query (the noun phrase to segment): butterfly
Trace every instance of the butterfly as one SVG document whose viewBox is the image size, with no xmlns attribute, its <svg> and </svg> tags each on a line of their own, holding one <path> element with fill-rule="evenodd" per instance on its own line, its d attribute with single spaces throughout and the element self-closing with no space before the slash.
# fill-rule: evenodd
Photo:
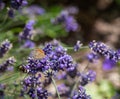
<svg viewBox="0 0 120 99">
<path fill-rule="evenodd" d="M 45 55 L 44 51 L 40 48 L 35 48 L 31 53 L 31 55 L 29 55 L 35 59 L 41 59 L 45 57 Z M 25 67 L 21 65 L 23 64 L 19 65 L 20 66 L 20 70 L 24 72 L 27 72 L 25 68 L 23 68 Z"/>
<path fill-rule="evenodd" d="M 45 52 L 40 48 L 36 48 L 32 51 L 31 56 L 36 59 L 41 59 L 45 57 Z"/>
</svg>

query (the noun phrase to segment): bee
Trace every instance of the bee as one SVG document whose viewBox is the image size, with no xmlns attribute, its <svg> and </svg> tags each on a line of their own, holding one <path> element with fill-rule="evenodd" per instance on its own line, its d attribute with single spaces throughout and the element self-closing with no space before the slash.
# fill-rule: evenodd
<svg viewBox="0 0 120 99">
<path fill-rule="evenodd" d="M 45 52 L 40 48 L 36 48 L 32 51 L 31 56 L 36 59 L 41 59 L 45 57 Z"/>
</svg>

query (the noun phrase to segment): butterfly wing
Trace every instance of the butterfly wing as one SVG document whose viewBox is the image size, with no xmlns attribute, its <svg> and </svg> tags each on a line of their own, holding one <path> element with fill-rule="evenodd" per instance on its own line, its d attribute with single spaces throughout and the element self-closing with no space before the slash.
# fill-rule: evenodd
<svg viewBox="0 0 120 99">
<path fill-rule="evenodd" d="M 45 57 L 45 54 L 43 50 L 39 48 L 37 48 L 33 50 L 32 55 L 35 59 L 41 59 Z"/>
</svg>

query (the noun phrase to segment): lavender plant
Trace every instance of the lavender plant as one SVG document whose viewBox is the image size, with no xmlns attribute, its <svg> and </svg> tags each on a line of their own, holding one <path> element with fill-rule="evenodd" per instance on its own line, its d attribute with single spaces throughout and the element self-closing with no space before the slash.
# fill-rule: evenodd
<svg viewBox="0 0 120 99">
<path fill-rule="evenodd" d="M 12 44 L 7 40 L 2 43 L 1 42 L 0 51 L 0 57 L 2 61 L 0 65 L 0 74 L 4 73 L 5 74 L 14 69 L 14 71 L 12 71 L 13 75 L 6 75 L 9 77 L 6 77 L 8 80 L 5 79 L 1 80 L 1 77 L 0 80 L 0 98 L 4 99 L 8 96 L 9 98 L 9 96 L 15 99 L 19 98 L 43 99 L 47 99 L 52 97 L 52 99 L 58 98 L 59 99 L 92 99 L 92 95 L 88 95 L 87 91 L 87 85 L 88 85 L 96 79 L 96 72 L 88 68 L 90 64 L 94 64 L 97 60 L 100 60 L 101 56 L 105 59 L 103 63 L 103 69 L 108 70 L 116 66 L 120 59 L 120 53 L 118 50 L 116 51 L 112 49 L 102 42 L 98 42 L 94 40 L 90 42 L 87 46 L 85 46 L 78 40 L 76 44 L 72 47 L 65 46 L 61 43 L 56 40 L 52 42 L 47 43 L 41 47 L 43 49 L 37 48 L 34 46 L 38 46 L 40 42 L 36 40 L 38 35 L 43 37 L 44 32 L 48 33 L 47 37 L 48 36 L 51 38 L 57 37 L 55 32 L 53 31 L 55 30 L 50 27 L 57 27 L 57 36 L 58 34 L 62 28 L 58 26 L 61 24 L 62 27 L 64 27 L 66 32 L 75 32 L 79 30 L 80 28 L 76 20 L 73 16 L 74 14 L 78 13 L 78 9 L 74 7 L 69 7 L 61 11 L 59 15 L 55 18 L 52 19 L 50 24 L 51 15 L 49 12 L 48 14 L 46 10 L 38 6 L 34 5 L 23 10 L 23 15 L 26 10 L 25 15 L 26 14 L 30 15 L 29 20 L 26 24 L 22 32 L 20 34 L 19 31 L 20 28 L 15 29 L 14 33 L 10 31 L 6 32 L 8 36 L 12 34 L 13 38 L 17 38 L 17 39 L 14 44 L 15 46 L 9 54 L 8 51 L 12 48 Z M 80 49 L 91 49 L 91 52 L 84 56 L 81 55 L 82 59 L 87 59 L 88 64 L 84 67 L 83 68 L 85 69 L 80 69 L 79 63 L 69 54 L 69 50 L 71 50 L 77 53 L 82 50 Z M 23 6 L 27 4 L 27 0 L 11 0 L 10 3 L 10 7 L 8 11 L 8 13 L 10 17 L 14 17 L 14 11 L 16 10 L 20 10 Z M 33 18 L 40 21 L 40 23 L 38 22 L 36 26 L 40 24 L 42 24 L 39 30 L 39 32 L 37 36 L 31 40 L 33 34 L 32 32 L 35 21 L 30 19 Z M 5 60 L 3 59 L 5 54 L 8 54 L 8 56 L 14 54 L 16 55 L 18 63 L 17 65 L 13 67 L 13 65 L 16 61 L 14 57 L 11 57 Z M 0 12 L 4 7 L 5 3 L 1 0 L 0 1 Z M 51 90 L 53 89 L 47 88 L 52 85 L 51 84 L 54 86 L 55 92 Z M 20 42 L 25 43 L 21 46 Z M 28 56 L 24 53 L 29 53 L 29 55 Z M 18 64 L 20 60 L 22 64 Z M 10 80 L 8 79 L 12 79 L 12 83 L 12 85 Z M 44 15 L 38 17 L 37 15 Z M 5 85 L 2 83 L 6 81 Z M 38 32 L 36 29 L 34 32 Z M 27 57 L 27 61 L 25 58 L 23 57 Z M 3 79 L 5 75 L 0 75 L 3 76 Z M 19 58 L 20 55 L 24 55 L 20 57 Z M 14 76 L 18 76 L 16 77 L 14 79 Z M 17 41 L 18 39 L 19 37 L 19 41 Z M 98 84 L 100 83 L 95 82 Z M 22 17 L 19 18 L 22 19 Z M 52 34 L 53 36 L 50 35 Z"/>
<path fill-rule="evenodd" d="M 48 82 L 50 82 L 52 81 L 56 89 L 57 95 L 59 99 L 61 95 L 66 95 L 71 98 L 75 96 L 72 96 L 75 90 L 74 88 L 71 92 L 70 90 L 70 86 L 66 87 L 67 88 L 66 91 L 64 89 L 60 89 L 63 87 L 59 86 L 57 87 L 54 80 L 57 76 L 56 76 L 60 71 L 62 72 L 66 72 L 68 76 L 72 77 L 76 77 L 75 76 L 71 76 L 70 72 L 74 72 L 75 70 L 79 75 L 79 73 L 80 72 L 76 71 L 77 65 L 73 60 L 71 56 L 67 54 L 67 49 L 63 47 L 58 43 L 47 43 L 43 49 L 44 53 L 45 51 L 45 55 L 44 57 L 39 59 L 31 56 L 32 57 L 29 57 L 26 64 L 22 66 L 23 70 L 28 74 L 28 77 L 25 78 L 22 84 L 23 86 L 22 92 L 26 93 L 33 99 L 37 98 L 42 99 L 44 98 L 47 99 L 48 95 L 49 95 L 47 91 L 44 94 L 44 95 L 39 96 L 38 93 L 40 93 L 36 90 L 38 90 L 38 88 L 42 89 L 46 86 L 44 86 L 45 82 L 40 82 L 41 77 L 42 79 L 41 75 L 43 75 L 47 78 L 46 79 L 52 80 Z M 77 86 L 80 85 L 84 86 L 90 82 L 95 80 L 95 76 L 96 76 L 95 72 L 91 71 L 87 72 L 89 73 L 84 74 L 84 72 L 81 72 L 79 76 L 78 74 L 78 79 Z M 70 95 L 69 93 L 71 93 L 71 97 Z M 77 78 L 77 73 L 76 76 Z M 66 85 L 61 85 L 64 86 Z M 85 98 L 88 99 L 90 98 Z M 80 80 L 79 78 L 80 76 Z M 64 91 L 66 92 L 63 92 Z"/>
<path fill-rule="evenodd" d="M 35 20 L 30 20 L 30 22 L 29 20 L 27 24 L 26 24 L 24 29 L 22 33 L 19 34 L 19 37 L 20 41 L 23 40 L 27 40 L 31 39 L 31 38 L 33 34 L 31 31 L 33 30 L 33 26 L 35 22 L 33 21 Z"/>
</svg>

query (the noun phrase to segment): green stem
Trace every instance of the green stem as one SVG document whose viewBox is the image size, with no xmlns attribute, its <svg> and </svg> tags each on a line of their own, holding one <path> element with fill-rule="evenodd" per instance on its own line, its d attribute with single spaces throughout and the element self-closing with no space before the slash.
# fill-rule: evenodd
<svg viewBox="0 0 120 99">
<path fill-rule="evenodd" d="M 89 47 L 88 46 L 84 46 L 79 48 L 81 49 L 79 50 L 84 49 L 88 49 Z M 70 50 L 73 50 L 75 48 L 71 47 L 64 47 Z"/>
<path fill-rule="evenodd" d="M 61 99 L 57 88 L 55 81 L 53 78 L 54 77 L 51 77 L 52 81 L 53 84 L 55 88 L 57 93 L 58 99 Z"/>
</svg>

